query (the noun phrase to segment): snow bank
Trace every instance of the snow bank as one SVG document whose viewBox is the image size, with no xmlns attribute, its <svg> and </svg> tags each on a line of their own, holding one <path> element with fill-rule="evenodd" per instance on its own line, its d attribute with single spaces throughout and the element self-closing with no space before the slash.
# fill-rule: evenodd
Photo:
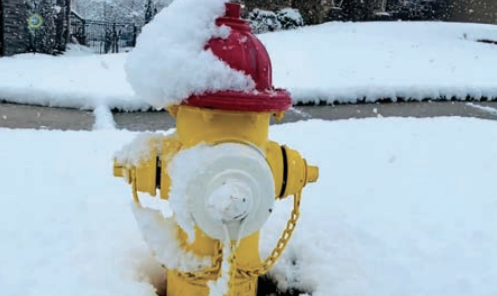
<svg viewBox="0 0 497 296">
<path fill-rule="evenodd" d="M 413 100 L 451 98 L 463 100 L 469 96 L 476 99 L 497 97 L 497 75 L 492 66 L 497 64 L 497 46 L 479 43 L 475 40 L 484 39 L 497 40 L 497 26 L 489 25 L 417 22 L 375 22 L 373 23 L 329 23 L 318 26 L 306 27 L 299 30 L 265 34 L 258 36 L 268 49 L 274 65 L 274 84 L 288 88 L 296 102 L 305 103 L 331 102 L 352 103 L 362 100 L 372 102 L 387 98 L 394 100 L 398 98 Z"/>
<path fill-rule="evenodd" d="M 154 283 L 159 284 L 163 279 L 160 266 L 151 256 L 140 235 L 130 209 L 129 188 L 123 187 L 122 181 L 111 177 L 110 157 L 117 147 L 128 141 L 131 133 L 105 132 L 84 133 L 68 132 L 23 131 L 0 129 L 0 141 L 3 150 L 0 156 L 2 187 L 0 202 L 0 231 L 2 242 L 0 246 L 0 285 L 3 295 L 18 296 L 51 295 L 55 296 L 122 295 L 126 296 L 155 295 Z"/>
<path fill-rule="evenodd" d="M 95 122 L 93 128 L 95 130 L 110 130 L 115 129 L 115 122 L 112 113 L 107 106 L 103 105 L 102 105 L 95 107 L 93 114 L 95 118 Z"/>
<path fill-rule="evenodd" d="M 112 109 L 117 108 L 127 110 L 144 110 L 151 107 L 143 101 L 135 99 L 133 90 L 127 82 L 124 70 L 125 54 L 105 55 L 97 55 L 87 54 L 83 51 L 71 50 L 67 55 L 55 57 L 41 54 L 24 54 L 11 57 L 0 58 L 0 100 L 19 103 L 56 107 L 63 107 L 92 110 L 100 106 L 106 106 Z"/>
<path fill-rule="evenodd" d="M 165 136 L 161 133 L 140 133 L 137 137 L 125 145 L 120 149 L 116 152 L 114 156 L 118 162 L 125 165 L 129 165 L 138 166 L 144 161 L 150 160 L 150 158 L 160 154 L 162 150 L 162 141 Z"/>
<path fill-rule="evenodd" d="M 360 100 L 372 102 L 384 98 L 396 99 L 401 98 L 415 100 L 448 98 L 465 99 L 469 96 L 477 100 L 484 98 L 497 98 L 497 75 L 493 68 L 497 63 L 497 45 L 475 42 L 480 39 L 497 40 L 497 26 L 474 24 L 411 22 L 331 23 L 289 31 L 258 35 L 267 48 L 273 63 L 273 82 L 275 86 L 290 89 L 295 103 L 327 102 L 353 103 Z M 170 7 L 157 16 L 157 20 L 144 29 L 137 48 L 129 56 L 127 67 L 133 85 L 137 90 L 137 96 L 127 81 L 124 66 L 127 54 L 95 56 L 73 48 L 66 56 L 56 57 L 29 54 L 0 59 L 0 98 L 12 102 L 62 107 L 93 109 L 101 105 L 130 111 L 149 108 L 151 103 L 164 107 L 165 99 L 177 102 L 190 93 L 210 87 L 217 89 L 244 85 L 238 78 L 229 77 L 233 71 L 226 70 L 217 62 L 205 64 L 206 60 L 213 58 L 212 54 L 198 48 L 214 31 L 213 20 L 223 12 L 218 0 L 209 0 L 207 9 L 202 6 L 182 7 L 194 0 L 174 1 L 176 8 Z M 188 9 L 192 16 L 177 20 L 179 16 L 171 15 L 170 11 Z M 206 13 L 196 19 L 191 19 L 205 9 Z M 205 30 L 192 30 L 205 23 Z"/>
<path fill-rule="evenodd" d="M 225 26 L 217 27 L 214 21 L 225 13 L 224 0 L 203 0 L 200 6 L 197 0 L 175 1 L 158 14 L 151 23 L 144 27 L 143 31 L 138 39 L 137 46 L 131 53 L 126 64 L 126 69 L 128 80 L 139 97 L 159 109 L 178 103 L 194 94 L 201 94 L 207 91 L 229 90 L 246 91 L 254 89 L 255 85 L 252 79 L 243 73 L 232 69 L 218 58 L 209 50 L 204 50 L 205 45 L 213 37 L 227 38 L 231 30 Z"/>
<path fill-rule="evenodd" d="M 281 288 L 290 287 L 312 292 L 312 295 L 474 295 L 485 296 L 496 295 L 497 287 L 493 283 L 497 273 L 497 235 L 494 230 L 497 220 L 497 197 L 493 183 L 497 168 L 497 122 L 471 119 L 445 118 L 417 120 L 392 118 L 340 121 L 335 124 L 322 121 L 311 121 L 304 124 L 286 125 L 271 131 L 272 137 L 298 149 L 313 163 L 320 167 L 320 178 L 317 184 L 312 184 L 304 191 L 300 224 L 283 258 L 271 272 Z M 283 229 L 292 202 L 285 201 L 265 227 L 263 241 L 269 242 L 274 236 L 276 228 Z M 273 244 L 266 243 L 261 246 L 266 255 Z"/>
<path fill-rule="evenodd" d="M 281 289 L 296 288 L 317 296 L 352 295 L 377 296 L 383 295 L 430 296 L 440 295 L 463 296 L 470 295 L 497 296 L 495 281 L 497 277 L 497 199 L 494 182 L 497 171 L 497 123 L 493 121 L 455 118 L 417 119 L 386 118 L 327 122 L 317 120 L 271 127 L 271 137 L 301 151 L 311 163 L 319 165 L 321 173 L 319 182 L 304 189 L 301 219 L 287 249 L 270 274 Z M 161 268 L 155 263 L 143 239 L 129 205 L 132 199 L 129 186 L 111 174 L 113 152 L 135 137 L 134 133 L 119 131 L 73 132 L 18 130 L 0 129 L 2 194 L 0 200 L 0 263 L 0 284 L 3 294 L 11 296 L 64 295 L 85 296 L 155 296 L 154 286 L 163 280 Z M 293 202 L 289 199 L 277 204 L 269 222 L 264 226 L 260 247 L 264 257 L 270 252 L 284 227 Z"/>
</svg>

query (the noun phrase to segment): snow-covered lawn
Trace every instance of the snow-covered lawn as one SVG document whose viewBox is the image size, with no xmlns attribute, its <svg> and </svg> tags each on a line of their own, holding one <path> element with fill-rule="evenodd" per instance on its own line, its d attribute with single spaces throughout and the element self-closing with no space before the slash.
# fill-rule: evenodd
<svg viewBox="0 0 497 296">
<path fill-rule="evenodd" d="M 384 98 L 425 99 L 451 98 L 464 99 L 468 96 L 475 98 L 497 98 L 497 75 L 495 69 L 497 62 L 497 45 L 475 42 L 479 39 L 497 40 L 497 26 L 488 25 L 412 22 L 372 23 L 331 23 L 303 28 L 299 30 L 258 35 L 267 48 L 273 62 L 274 86 L 290 89 L 295 102 L 355 102 L 359 100 L 373 101 Z M 59 57 L 26 54 L 8 58 L 0 58 L 0 98 L 12 102 L 91 109 L 101 106 L 131 110 L 147 109 L 149 105 L 141 98 L 134 96 L 134 92 L 127 81 L 124 66 L 127 54 L 97 56 L 72 49 L 67 55 Z M 163 77 L 157 81 L 169 79 Z"/>
<path fill-rule="evenodd" d="M 319 182 L 308 186 L 304 191 L 301 222 L 283 257 L 270 273 L 281 289 L 297 288 L 317 296 L 351 295 L 364 296 L 404 295 L 409 296 L 462 295 L 497 296 L 497 230 L 497 197 L 495 183 L 497 172 L 497 122 L 457 118 L 417 119 L 375 119 L 328 122 L 316 120 L 271 127 L 272 138 L 300 150 L 311 163 L 319 165 L 321 173 Z M 0 129 L 1 196 L 0 201 L 0 284 L 2 295 L 17 296 L 155 296 L 153 284 L 161 282 L 162 272 L 149 253 L 141 237 L 130 209 L 131 197 L 128 185 L 112 176 L 112 154 L 137 134 L 125 131 L 68 132 Z M 264 228 L 260 247 L 263 254 L 268 254 L 284 225 L 292 204 L 289 200 L 280 203 Z"/>
</svg>

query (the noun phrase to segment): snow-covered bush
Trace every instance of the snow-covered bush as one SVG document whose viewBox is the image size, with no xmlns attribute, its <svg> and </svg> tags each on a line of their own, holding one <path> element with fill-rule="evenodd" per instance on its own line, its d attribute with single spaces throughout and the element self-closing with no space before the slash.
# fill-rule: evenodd
<svg viewBox="0 0 497 296">
<path fill-rule="evenodd" d="M 387 7 L 388 12 L 396 19 L 409 20 L 439 20 L 444 18 L 446 13 L 445 14 L 444 0 L 420 0 L 400 1 L 400 0 L 396 2 L 392 1 Z"/>
<path fill-rule="evenodd" d="M 255 8 L 249 15 L 249 21 L 253 30 L 255 34 L 267 32 L 274 31 L 281 29 L 281 24 L 277 18 L 276 13 L 269 11 Z"/>
<path fill-rule="evenodd" d="M 249 13 L 249 21 L 253 30 L 256 34 L 260 33 L 269 32 L 275 31 L 283 29 L 294 29 L 300 26 L 304 25 L 303 19 L 301 15 L 297 9 L 289 8 L 285 8 L 281 9 L 276 12 L 265 10 L 263 10 L 256 8 Z"/>
<path fill-rule="evenodd" d="M 277 18 L 281 25 L 282 29 L 294 29 L 298 27 L 304 26 L 304 22 L 302 17 L 300 13 L 297 9 L 289 8 L 283 8 L 276 13 Z"/>
</svg>

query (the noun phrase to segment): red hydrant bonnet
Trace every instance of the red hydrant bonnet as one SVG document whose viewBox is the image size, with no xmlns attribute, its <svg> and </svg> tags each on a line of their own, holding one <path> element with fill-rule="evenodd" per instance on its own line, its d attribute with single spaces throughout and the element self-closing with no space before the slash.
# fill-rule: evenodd
<svg viewBox="0 0 497 296">
<path fill-rule="evenodd" d="M 292 100 L 289 92 L 282 89 L 275 89 L 272 85 L 272 70 L 270 58 L 264 46 L 251 31 L 249 24 L 240 17 L 241 8 L 239 4 L 231 3 L 225 3 L 226 9 L 226 15 L 217 19 L 215 24 L 219 26 L 226 25 L 231 29 L 230 35 L 226 38 L 213 38 L 206 44 L 205 48 L 211 50 L 218 58 L 226 63 L 233 69 L 244 73 L 252 78 L 255 83 L 255 90 L 251 92 L 235 91 L 226 91 L 210 92 L 200 95 L 194 95 L 185 100 L 183 104 L 198 107 L 226 110 L 262 112 L 269 111 L 275 112 L 288 110 L 292 105 Z"/>
</svg>

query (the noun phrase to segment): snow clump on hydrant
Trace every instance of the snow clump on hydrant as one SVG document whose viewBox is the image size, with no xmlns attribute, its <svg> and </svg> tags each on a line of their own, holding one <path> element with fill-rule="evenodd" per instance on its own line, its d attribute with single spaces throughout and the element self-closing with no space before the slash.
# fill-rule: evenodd
<svg viewBox="0 0 497 296">
<path fill-rule="evenodd" d="M 209 50 L 205 50 L 206 43 L 213 37 L 227 38 L 230 33 L 230 28 L 226 26 L 218 27 L 214 21 L 225 13 L 225 0 L 176 0 L 158 14 L 152 22 L 145 26 L 138 39 L 136 48 L 130 53 L 125 65 L 127 77 L 137 96 L 159 109 L 180 103 L 185 99 L 192 95 L 223 90 L 244 91 L 254 90 L 255 84 L 251 77 L 231 68 Z"/>
</svg>

